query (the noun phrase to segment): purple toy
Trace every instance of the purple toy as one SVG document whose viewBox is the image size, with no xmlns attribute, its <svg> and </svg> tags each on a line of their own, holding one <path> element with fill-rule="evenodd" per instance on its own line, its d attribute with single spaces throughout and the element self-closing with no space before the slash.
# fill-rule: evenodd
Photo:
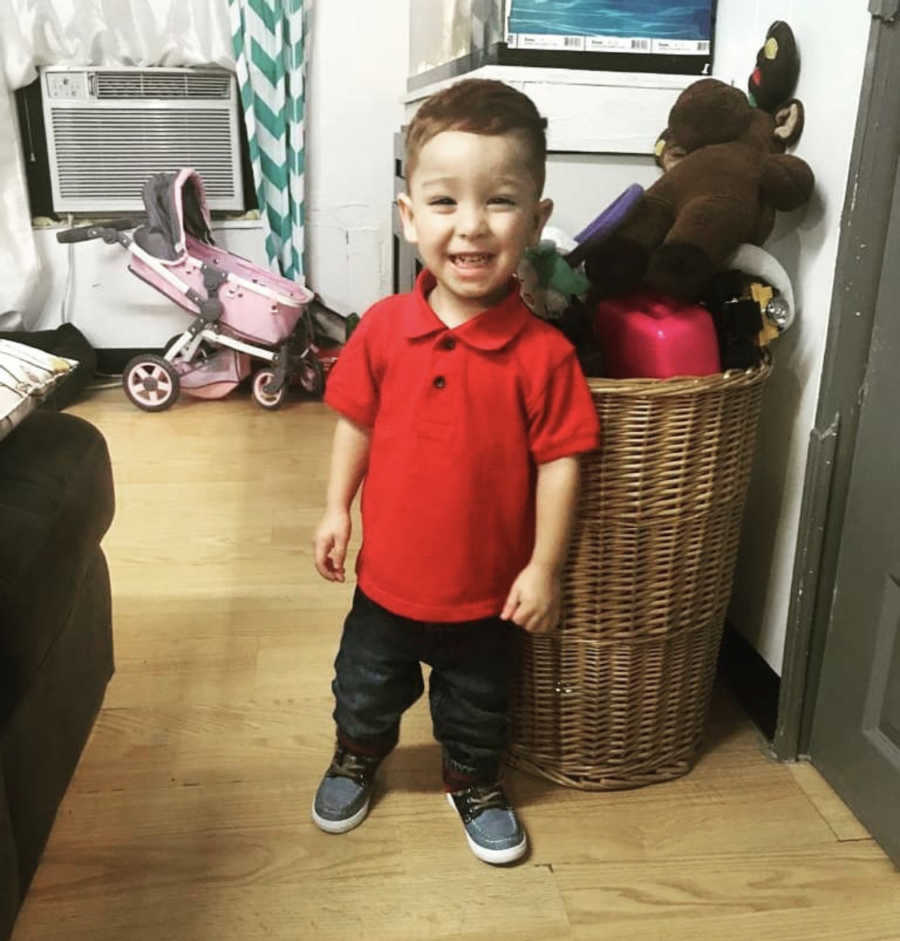
<svg viewBox="0 0 900 941">
<path fill-rule="evenodd" d="M 644 194 L 644 188 L 638 184 L 632 184 L 624 191 L 585 228 L 574 238 L 580 244 L 566 256 L 566 261 L 574 267 L 580 264 L 592 248 L 607 238 L 626 221 L 637 206 Z"/>
</svg>

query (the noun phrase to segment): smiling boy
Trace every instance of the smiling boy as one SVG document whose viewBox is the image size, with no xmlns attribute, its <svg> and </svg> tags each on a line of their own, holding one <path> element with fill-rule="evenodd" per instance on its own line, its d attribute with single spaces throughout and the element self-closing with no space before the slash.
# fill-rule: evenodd
<svg viewBox="0 0 900 941">
<path fill-rule="evenodd" d="M 316 568 L 325 579 L 344 582 L 351 502 L 365 477 L 362 500 L 363 543 L 357 560 L 358 583 L 335 664 L 337 748 L 313 802 L 313 821 L 326 832 L 343 833 L 365 819 L 377 766 L 397 742 L 401 715 L 424 692 L 420 662 L 431 665 L 429 692 L 435 736 L 442 743 L 444 785 L 475 856 L 489 863 L 511 863 L 526 852 L 527 837 L 499 782 L 500 763 L 508 732 L 508 691 L 516 630 L 548 631 L 559 621 L 560 580 L 578 488 L 578 455 L 598 446 L 598 419 L 573 349 L 560 333 L 533 316 L 521 301 L 514 273 L 527 246 L 536 244 L 553 207 L 542 195 L 546 151 L 545 124 L 528 97 L 498 81 L 466 79 L 425 101 L 407 131 L 407 193 L 397 198 L 405 232 L 426 264 L 411 294 L 387 298 L 366 312 L 330 376 L 325 399 L 338 414 L 325 512 L 314 541 Z"/>
</svg>

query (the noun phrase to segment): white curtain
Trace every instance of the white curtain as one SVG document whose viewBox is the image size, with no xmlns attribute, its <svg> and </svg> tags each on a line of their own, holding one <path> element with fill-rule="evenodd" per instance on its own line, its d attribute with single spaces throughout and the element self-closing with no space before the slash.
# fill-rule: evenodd
<svg viewBox="0 0 900 941">
<path fill-rule="evenodd" d="M 39 264 L 32 233 L 21 147 L 18 139 L 14 100 L 0 60 L 0 273 L 0 330 L 20 329 L 23 325 L 20 313 L 38 282 Z"/>
<path fill-rule="evenodd" d="M 33 81 L 39 65 L 81 65 L 182 66 L 215 64 L 234 69 L 227 0 L 0 0 L 0 273 L 0 324 L 5 312 L 22 310 L 40 275 L 38 258 L 34 247 L 12 91 Z"/>
</svg>

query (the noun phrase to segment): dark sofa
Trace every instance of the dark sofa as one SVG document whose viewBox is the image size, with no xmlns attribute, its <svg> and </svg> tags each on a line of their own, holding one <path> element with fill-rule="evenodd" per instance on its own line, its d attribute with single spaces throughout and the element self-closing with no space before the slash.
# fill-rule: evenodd
<svg viewBox="0 0 900 941">
<path fill-rule="evenodd" d="M 114 493 L 109 455 L 104 437 L 94 426 L 78 417 L 44 408 L 32 413 L 0 443 L 0 939 L 7 938 L 36 868 L 62 798 L 100 706 L 113 668 L 109 574 L 100 543 L 114 516 Z"/>
</svg>

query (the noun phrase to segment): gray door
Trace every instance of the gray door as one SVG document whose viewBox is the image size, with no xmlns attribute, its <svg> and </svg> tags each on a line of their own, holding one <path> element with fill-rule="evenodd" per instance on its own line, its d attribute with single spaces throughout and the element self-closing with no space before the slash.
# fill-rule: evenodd
<svg viewBox="0 0 900 941">
<path fill-rule="evenodd" d="M 811 759 L 892 858 L 900 866 L 900 168 L 896 147 L 884 157 L 893 161 L 893 194 L 883 194 L 892 204 L 875 303 L 873 330 L 864 382 L 859 392 L 862 402 L 848 490 L 832 605 L 809 749 Z"/>
</svg>

